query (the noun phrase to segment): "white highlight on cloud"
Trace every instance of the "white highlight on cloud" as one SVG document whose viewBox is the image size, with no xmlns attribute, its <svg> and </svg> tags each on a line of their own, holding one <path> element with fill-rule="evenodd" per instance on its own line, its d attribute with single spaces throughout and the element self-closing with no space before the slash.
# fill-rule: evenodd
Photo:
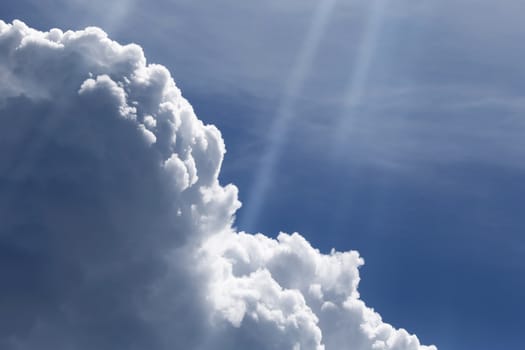
<svg viewBox="0 0 525 350">
<path fill-rule="evenodd" d="M 18 20 L 9 25 L 0 20 L 0 117 L 5 130 L 0 132 L 0 214 L 3 219 L 0 229 L 0 257 L 13 276 L 0 297 L 0 342 L 1 349 L 173 349 L 282 349 L 433 350 L 434 346 L 421 346 L 417 337 L 382 322 L 380 315 L 365 305 L 358 292 L 359 268 L 364 262 L 356 251 L 321 253 L 299 234 L 280 234 L 277 239 L 235 231 L 232 226 L 239 205 L 236 186 L 219 184 L 218 176 L 226 148 L 216 127 L 202 124 L 182 95 L 165 67 L 148 63 L 138 45 L 121 45 L 109 39 L 103 31 L 94 27 L 75 32 L 55 29 L 48 32 L 35 31 Z"/>
</svg>

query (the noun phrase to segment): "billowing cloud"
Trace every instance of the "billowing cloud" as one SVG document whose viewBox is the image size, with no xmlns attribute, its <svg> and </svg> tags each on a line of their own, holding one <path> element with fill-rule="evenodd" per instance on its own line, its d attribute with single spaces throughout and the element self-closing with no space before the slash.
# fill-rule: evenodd
<svg viewBox="0 0 525 350">
<path fill-rule="evenodd" d="M 236 186 L 219 184 L 218 177 L 225 149 L 220 132 L 213 126 L 201 123 L 164 66 L 148 64 L 139 45 L 119 45 L 98 28 L 64 32 L 56 29 L 41 33 L 18 21 L 8 24 L 0 21 L 0 244 L 0 269 L 2 280 L 0 299 L 0 348 L 8 350 L 46 349 L 153 349 L 285 349 L 430 350 L 436 347 L 421 345 L 417 337 L 384 323 L 379 315 L 363 303 L 358 292 L 359 268 L 364 262 L 356 251 L 322 254 L 298 234 L 280 234 L 277 239 L 235 231 L 232 225 L 239 205 Z"/>
</svg>

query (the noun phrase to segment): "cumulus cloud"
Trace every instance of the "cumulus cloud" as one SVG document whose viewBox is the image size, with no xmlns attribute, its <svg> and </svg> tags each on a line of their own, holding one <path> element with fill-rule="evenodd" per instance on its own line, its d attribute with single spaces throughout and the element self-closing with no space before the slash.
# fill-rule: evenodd
<svg viewBox="0 0 525 350">
<path fill-rule="evenodd" d="M 245 349 L 432 350 L 434 346 L 421 346 L 417 337 L 384 323 L 379 315 L 363 303 L 358 292 L 359 268 L 364 262 L 356 251 L 322 254 L 298 234 L 280 234 L 277 239 L 235 231 L 232 225 L 239 205 L 236 186 L 219 184 L 218 177 L 226 147 L 217 128 L 201 123 L 164 66 L 148 64 L 140 46 L 117 44 L 98 28 L 64 32 L 56 28 L 46 32 L 34 30 L 19 21 L 8 24 L 0 21 L 0 218 L 0 271 L 2 278 L 0 301 L 0 347 L 7 350 L 46 349 Z"/>
</svg>

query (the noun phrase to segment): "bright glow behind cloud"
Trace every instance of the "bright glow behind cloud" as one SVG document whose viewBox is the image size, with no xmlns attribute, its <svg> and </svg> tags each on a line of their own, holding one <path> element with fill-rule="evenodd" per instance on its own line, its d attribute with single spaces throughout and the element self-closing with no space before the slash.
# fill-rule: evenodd
<svg viewBox="0 0 525 350">
<path fill-rule="evenodd" d="M 139 45 L 120 46 L 99 29 L 91 28 L 76 32 L 38 32 L 17 21 L 10 25 L 0 22 L 0 116 L 3 126 L 0 132 L 0 240 L 0 270 L 5 277 L 0 298 L 0 348 L 9 350 L 46 349 L 233 349 L 305 349 L 412 350 L 436 349 L 420 345 L 418 338 L 382 322 L 381 317 L 361 301 L 358 291 L 360 258 L 357 252 L 322 254 L 298 234 L 281 234 L 277 240 L 232 230 L 232 224 L 239 205 L 235 185 L 220 186 L 218 177 L 225 149 L 219 130 L 198 120 L 190 104 L 180 94 L 166 67 L 148 64 Z"/>
</svg>

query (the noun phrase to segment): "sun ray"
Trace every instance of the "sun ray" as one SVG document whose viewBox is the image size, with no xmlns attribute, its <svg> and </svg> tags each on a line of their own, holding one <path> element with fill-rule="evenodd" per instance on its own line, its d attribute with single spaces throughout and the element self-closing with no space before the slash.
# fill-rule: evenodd
<svg viewBox="0 0 525 350">
<path fill-rule="evenodd" d="M 333 145 L 335 155 L 338 155 L 344 149 L 343 145 L 347 136 L 355 121 L 355 116 L 352 112 L 361 105 L 366 83 L 371 68 L 371 64 L 380 34 L 384 16 L 387 4 L 387 0 L 373 0 L 369 5 L 367 20 L 365 26 L 366 26 L 352 71 L 343 96 L 342 109 L 340 120 L 335 129 L 335 135 Z"/>
<path fill-rule="evenodd" d="M 266 200 L 266 195 L 275 175 L 275 168 L 281 156 L 283 147 L 288 134 L 290 125 L 294 118 L 294 103 L 310 70 L 329 21 L 337 4 L 337 0 L 320 0 L 314 11 L 310 26 L 284 90 L 274 121 L 269 130 L 268 148 L 264 154 L 255 173 L 255 180 L 247 199 L 240 226 L 244 229 L 252 230 L 257 222 L 261 210 Z"/>
</svg>

